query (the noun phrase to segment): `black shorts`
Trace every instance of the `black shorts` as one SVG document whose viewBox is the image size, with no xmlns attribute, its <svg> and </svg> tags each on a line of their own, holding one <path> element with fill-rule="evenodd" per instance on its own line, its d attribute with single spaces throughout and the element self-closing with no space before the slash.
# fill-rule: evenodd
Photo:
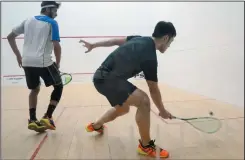
<svg viewBox="0 0 245 160">
<path fill-rule="evenodd" d="M 136 86 L 126 80 L 118 79 L 112 79 L 114 80 L 108 79 L 103 79 L 105 80 L 98 79 L 94 79 L 93 81 L 94 85 L 98 92 L 105 96 L 111 105 L 112 106 L 120 105 L 121 106 L 128 98 L 137 88 Z"/>
<path fill-rule="evenodd" d="M 44 82 L 46 87 L 48 87 L 52 85 L 58 85 L 62 83 L 61 77 L 57 67 L 55 63 L 53 63 L 53 64 L 47 67 L 39 68 L 41 67 L 23 67 L 25 73 L 27 86 L 30 89 L 36 89 L 40 84 L 40 77 L 42 78 Z"/>
</svg>

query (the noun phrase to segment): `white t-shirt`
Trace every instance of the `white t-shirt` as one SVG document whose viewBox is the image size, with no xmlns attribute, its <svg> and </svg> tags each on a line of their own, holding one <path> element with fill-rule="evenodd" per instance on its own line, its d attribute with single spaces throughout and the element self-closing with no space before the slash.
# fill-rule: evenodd
<svg viewBox="0 0 245 160">
<path fill-rule="evenodd" d="M 49 66 L 53 63 L 52 59 L 53 43 L 52 41 L 60 41 L 59 31 L 59 27 L 56 21 L 53 19 L 45 15 L 38 15 L 40 16 L 35 16 L 25 20 L 18 26 L 13 29 L 13 32 L 17 35 L 24 34 L 24 42 L 22 56 L 22 65 L 28 67 L 45 67 Z"/>
</svg>

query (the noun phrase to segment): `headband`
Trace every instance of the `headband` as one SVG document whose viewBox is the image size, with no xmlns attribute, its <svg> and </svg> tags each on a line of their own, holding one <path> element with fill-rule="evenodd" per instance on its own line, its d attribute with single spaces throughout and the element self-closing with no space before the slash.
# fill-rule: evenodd
<svg viewBox="0 0 245 160">
<path fill-rule="evenodd" d="M 60 4 L 59 5 L 58 3 L 58 7 L 57 6 L 57 5 L 52 4 L 48 5 L 47 5 L 40 7 L 42 8 L 55 7 L 57 8 L 59 8 Z"/>
</svg>

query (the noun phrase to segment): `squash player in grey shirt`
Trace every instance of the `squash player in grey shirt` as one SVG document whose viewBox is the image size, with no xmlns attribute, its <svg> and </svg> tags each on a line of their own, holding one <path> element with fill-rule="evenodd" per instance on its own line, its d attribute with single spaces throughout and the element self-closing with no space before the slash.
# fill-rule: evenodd
<svg viewBox="0 0 245 160">
<path fill-rule="evenodd" d="M 99 43 L 91 44 L 83 40 L 80 40 L 88 49 L 86 53 L 97 47 L 108 47 L 116 45 L 120 46 L 110 54 L 96 71 L 93 78 L 94 85 L 98 92 L 106 97 L 113 108 L 109 110 L 100 118 L 95 122 L 91 122 L 85 127 L 88 132 L 96 131 L 103 134 L 104 124 L 109 122 L 129 112 L 131 106 L 137 106 L 136 120 L 141 138 L 139 141 L 138 152 L 143 155 L 154 157 L 156 157 L 156 148 L 154 142 L 150 136 L 150 99 L 146 93 L 128 81 L 128 79 L 143 71 L 146 80 L 149 87 L 150 93 L 153 100 L 159 111 L 160 116 L 166 119 L 170 119 L 173 117 L 164 107 L 158 86 L 157 65 L 158 64 L 156 50 L 158 50 L 162 53 L 164 53 L 176 36 L 176 30 L 172 23 L 163 21 L 161 21 L 156 24 L 152 37 L 142 36 L 129 36 L 125 38 L 98 42 Z M 169 155 L 168 151 L 160 148 L 160 157 L 167 158 Z"/>
<path fill-rule="evenodd" d="M 43 1 L 41 4 L 41 14 L 36 16 L 31 17 L 22 21 L 19 25 L 15 27 L 12 31 L 7 37 L 9 43 L 15 55 L 16 55 L 17 61 L 20 67 L 23 67 L 25 74 L 26 79 L 27 87 L 31 90 L 29 96 L 29 111 L 30 117 L 28 127 L 30 130 L 34 130 L 38 132 L 42 132 L 48 129 L 55 130 L 56 128 L 53 120 L 52 115 L 61 98 L 63 90 L 63 87 L 59 72 L 59 68 L 61 55 L 61 47 L 59 43 L 60 42 L 59 29 L 58 23 L 54 19 L 57 15 L 57 11 L 61 4 L 54 1 Z M 50 102 L 47 111 L 39 122 L 36 116 L 36 110 L 38 94 L 40 90 L 40 77 L 42 78 L 46 86 L 46 87 L 53 86 L 54 89 L 50 97 Z M 16 43 L 15 38 L 24 33 L 24 40 L 22 57 Z M 54 53 L 57 61 L 53 63 L 51 55 L 54 47 Z"/>
</svg>

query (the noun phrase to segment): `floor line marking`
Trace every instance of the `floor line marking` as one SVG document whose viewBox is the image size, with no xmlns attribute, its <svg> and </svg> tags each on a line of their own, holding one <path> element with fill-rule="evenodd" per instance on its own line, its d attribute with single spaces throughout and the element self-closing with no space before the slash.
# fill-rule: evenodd
<svg viewBox="0 0 245 160">
<path fill-rule="evenodd" d="M 46 134 L 39 144 L 38 145 L 36 149 L 34 151 L 30 159 L 30 160 L 34 160 L 40 150 L 42 146 L 45 142 L 48 136 L 48 133 L 46 133 Z M 57 118 L 55 122 L 58 122 L 59 119 L 65 110 L 67 108 L 64 107 L 62 111 Z"/>
</svg>

